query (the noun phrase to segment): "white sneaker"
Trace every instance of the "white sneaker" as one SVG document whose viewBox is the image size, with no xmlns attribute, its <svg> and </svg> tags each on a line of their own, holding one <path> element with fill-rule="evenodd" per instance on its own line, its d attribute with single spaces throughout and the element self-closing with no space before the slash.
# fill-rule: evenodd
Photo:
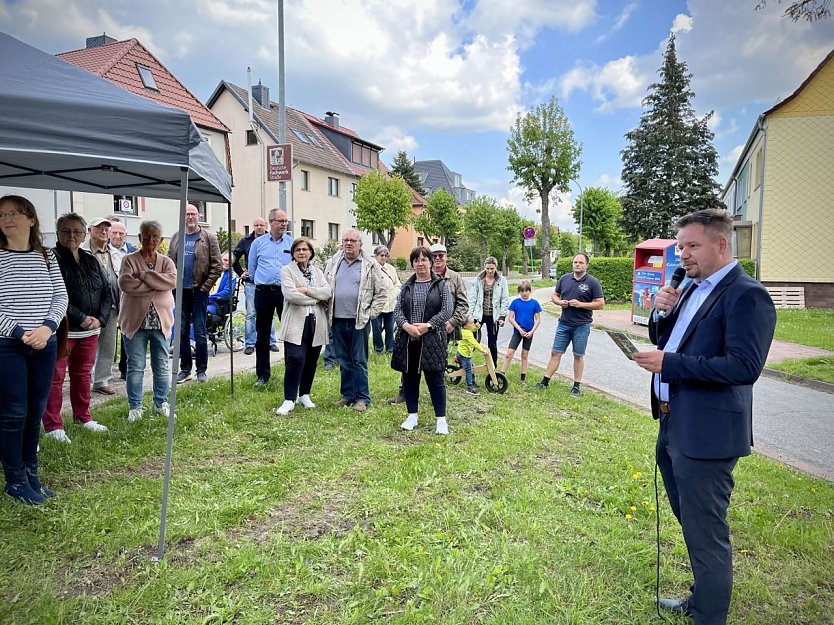
<svg viewBox="0 0 834 625">
<path fill-rule="evenodd" d="M 162 417 L 168 418 L 170 410 L 170 404 L 166 401 L 159 405 L 155 405 L 153 410 L 154 414 L 164 416 Z M 173 416 L 176 418 L 176 415 Z"/>
<path fill-rule="evenodd" d="M 401 428 L 408 431 L 412 431 L 418 424 L 418 414 L 409 414 L 407 418 L 401 423 Z"/>
<path fill-rule="evenodd" d="M 104 432 L 109 431 L 107 427 L 93 420 L 85 423 L 81 426 L 90 431 L 95 432 Z"/>
<path fill-rule="evenodd" d="M 129 410 L 128 421 L 132 423 L 140 420 L 143 416 L 144 411 L 142 407 Z"/>
<path fill-rule="evenodd" d="M 315 408 L 315 404 L 312 401 L 309 395 L 303 395 L 299 397 L 296 401 L 297 404 L 300 404 L 306 408 L 310 409 Z"/>
<path fill-rule="evenodd" d="M 71 442 L 70 438 L 68 437 L 63 429 L 57 429 L 52 431 L 45 433 L 45 437 L 50 438 L 56 441 L 63 443 L 70 444 Z"/>
<path fill-rule="evenodd" d="M 295 407 L 295 403 L 291 400 L 285 400 L 281 406 L 275 409 L 275 413 L 279 415 L 285 415 L 292 411 Z"/>
<path fill-rule="evenodd" d="M 448 426 L 446 418 L 438 418 L 436 422 L 436 428 L 435 433 L 441 435 L 448 435 Z"/>
</svg>

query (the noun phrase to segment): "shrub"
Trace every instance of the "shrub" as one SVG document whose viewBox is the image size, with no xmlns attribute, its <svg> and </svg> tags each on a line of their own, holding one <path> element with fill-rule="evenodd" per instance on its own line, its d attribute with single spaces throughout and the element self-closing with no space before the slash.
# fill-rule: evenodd
<svg viewBox="0 0 834 625">
<path fill-rule="evenodd" d="M 738 260 L 743 270 L 751 277 L 755 278 L 756 270 L 756 261 L 753 259 L 743 258 Z"/>
<path fill-rule="evenodd" d="M 632 257 L 592 257 L 590 262 L 589 273 L 599 280 L 606 300 L 613 301 L 630 301 L 632 296 L 633 266 L 634 262 Z M 572 271 L 572 258 L 560 258 L 557 263 L 557 278 L 564 274 Z"/>
<path fill-rule="evenodd" d="M 396 267 L 400 271 L 405 271 L 408 267 L 408 258 L 400 256 L 396 258 L 394 262 Z"/>
</svg>

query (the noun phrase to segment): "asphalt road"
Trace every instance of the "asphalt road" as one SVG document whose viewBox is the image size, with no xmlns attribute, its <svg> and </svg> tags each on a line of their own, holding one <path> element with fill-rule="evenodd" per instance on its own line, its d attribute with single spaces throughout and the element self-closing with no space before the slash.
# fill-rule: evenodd
<svg viewBox="0 0 834 625">
<path fill-rule="evenodd" d="M 754 386 L 754 438 L 756 451 L 819 477 L 834 481 L 834 397 L 830 394 L 775 379 L 762 377 Z M 627 359 L 604 331 L 593 329 L 589 340 L 583 385 L 590 386 L 649 411 L 649 387 L 651 374 Z M 544 368 L 548 360 L 557 322 L 553 316 L 543 314 L 540 326 L 534 339 L 530 357 L 531 364 Z M 572 379 L 573 356 L 570 348 L 563 357 L 558 373 Z M 499 351 L 503 352 L 511 336 L 511 329 L 507 325 L 500 331 L 498 339 Z M 528 380 L 529 384 L 536 383 L 538 376 L 534 373 Z M 647 343 L 642 349 L 653 349 Z"/>
</svg>

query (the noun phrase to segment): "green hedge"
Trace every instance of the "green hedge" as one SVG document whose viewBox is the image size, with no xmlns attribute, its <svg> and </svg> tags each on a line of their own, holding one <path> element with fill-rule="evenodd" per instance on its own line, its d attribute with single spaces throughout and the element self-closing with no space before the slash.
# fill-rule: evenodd
<svg viewBox="0 0 834 625">
<path fill-rule="evenodd" d="M 630 301 L 632 296 L 633 264 L 633 257 L 591 257 L 589 272 L 600 281 L 606 301 Z M 557 277 L 572 271 L 572 258 L 560 258 L 557 263 Z M 754 259 L 738 259 L 743 269 L 750 277 L 755 277 L 756 264 Z"/>
</svg>

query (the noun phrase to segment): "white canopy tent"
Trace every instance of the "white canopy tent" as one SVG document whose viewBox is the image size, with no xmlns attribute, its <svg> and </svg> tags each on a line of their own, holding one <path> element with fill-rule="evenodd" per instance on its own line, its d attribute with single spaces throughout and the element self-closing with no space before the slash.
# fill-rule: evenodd
<svg viewBox="0 0 834 625">
<path fill-rule="evenodd" d="M 180 199 L 179 231 L 184 232 L 186 204 L 190 199 L 227 203 L 231 214 L 231 181 L 229 175 L 186 113 L 131 93 L 106 80 L 0 32 L 0 185 L 6 186 Z M 164 556 L 167 505 L 171 471 L 177 367 L 172 367 L 171 397 L 161 511 L 158 557 Z M 182 274 L 184 246 L 180 246 L 177 262 L 178 271 L 176 307 L 182 309 Z M 179 332 L 175 336 L 175 353 L 179 353 Z"/>
</svg>

